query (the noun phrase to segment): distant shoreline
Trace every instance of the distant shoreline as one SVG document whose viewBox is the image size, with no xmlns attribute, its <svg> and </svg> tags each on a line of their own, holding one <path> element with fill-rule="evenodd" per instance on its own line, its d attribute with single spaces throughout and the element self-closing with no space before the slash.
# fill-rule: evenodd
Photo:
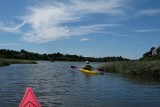
<svg viewBox="0 0 160 107">
<path fill-rule="evenodd" d="M 13 59 L 31 60 L 40 60 L 57 61 L 55 60 L 60 61 L 83 61 L 98 62 L 119 61 L 130 60 L 126 58 L 124 58 L 121 56 L 104 57 L 100 58 L 102 57 L 97 58 L 93 57 L 85 57 L 81 55 L 77 55 L 63 54 L 58 52 L 56 53 L 45 54 L 47 53 L 42 54 L 31 52 L 25 51 L 27 50 L 22 49 L 19 51 L 12 50 L 6 49 L 0 49 L 0 58 Z"/>
</svg>

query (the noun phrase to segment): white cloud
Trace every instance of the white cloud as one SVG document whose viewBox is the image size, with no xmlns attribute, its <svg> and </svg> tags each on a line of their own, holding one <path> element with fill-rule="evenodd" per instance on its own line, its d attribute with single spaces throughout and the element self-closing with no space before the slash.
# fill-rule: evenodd
<svg viewBox="0 0 160 107">
<path fill-rule="evenodd" d="M 73 36 L 80 36 L 98 31 L 99 29 L 103 29 L 105 27 L 120 26 L 120 24 L 98 24 L 87 26 L 82 26 L 74 27 L 70 25 L 67 26 L 62 24 L 69 23 L 77 23 L 81 21 L 87 15 L 91 13 L 108 13 L 106 14 L 122 13 L 122 11 L 118 8 L 121 7 L 123 3 L 122 0 L 105 0 L 94 1 L 94 2 L 90 0 L 88 1 L 83 1 L 85 0 L 80 1 L 70 0 L 70 2 L 71 3 L 65 4 L 61 2 L 55 2 L 52 4 L 44 4 L 40 6 L 35 7 L 31 7 L 29 8 L 30 12 L 25 16 L 24 15 L 23 20 L 28 24 L 29 24 L 31 29 L 26 32 L 25 31 L 25 36 L 22 38 L 26 41 L 31 42 L 45 42 L 52 41 L 54 40 L 67 38 Z"/>
<path fill-rule="evenodd" d="M 121 37 L 128 37 L 128 35 L 122 34 L 111 32 L 105 31 L 104 33 L 103 31 L 98 33 L 104 34 L 108 36 L 109 35 Z"/>
<path fill-rule="evenodd" d="M 89 41 L 91 39 L 87 38 L 81 38 L 80 41 Z"/>
<path fill-rule="evenodd" d="M 4 46 L 13 45 L 20 45 L 22 44 L 14 43 L 0 43 L 0 46 Z"/>
<path fill-rule="evenodd" d="M 144 10 L 141 10 L 137 12 L 135 16 L 151 16 L 155 15 L 160 14 L 160 9 L 148 9 Z"/>
<path fill-rule="evenodd" d="M 137 32 L 142 32 L 140 33 L 149 32 L 160 32 L 160 29 L 137 29 L 132 31 Z"/>
<path fill-rule="evenodd" d="M 4 22 L 0 21 L 0 30 L 11 33 L 20 33 L 20 29 L 25 23 L 20 24 L 16 24 L 12 21 L 6 22 L 8 23 L 2 23 Z"/>
<path fill-rule="evenodd" d="M 119 8 L 122 8 L 124 5 L 124 0 L 87 0 L 89 1 L 83 0 L 77 0 L 75 1 L 76 0 L 72 1 L 73 5 L 72 9 L 76 10 L 75 11 L 75 12 L 79 12 L 80 14 L 93 13 L 101 13 L 116 14 L 121 14 L 124 12 Z"/>
<path fill-rule="evenodd" d="M 96 22 L 91 24 L 92 25 L 83 25 L 81 22 L 84 20 L 88 20 L 85 17 L 91 14 L 98 13 L 102 14 L 106 14 L 110 16 L 119 16 L 125 14 L 124 8 L 126 7 L 126 1 L 122 0 L 71 0 L 63 2 L 61 1 L 56 0 L 51 2 L 46 2 L 39 4 L 36 6 L 30 6 L 27 11 L 27 14 L 19 17 L 24 23 L 20 24 L 12 25 L 7 26 L 2 23 L 0 30 L 13 33 L 20 32 L 22 36 L 23 35 L 22 39 L 29 42 L 38 42 L 36 43 L 43 42 L 53 41 L 56 40 L 63 39 L 76 36 L 81 36 L 96 32 L 105 28 L 108 27 L 120 26 L 120 24 L 97 24 Z M 79 26 L 73 26 L 73 24 L 77 25 Z M 82 25 L 78 25 L 80 22 L 81 24 Z M 25 29 L 22 28 L 27 28 Z"/>
</svg>

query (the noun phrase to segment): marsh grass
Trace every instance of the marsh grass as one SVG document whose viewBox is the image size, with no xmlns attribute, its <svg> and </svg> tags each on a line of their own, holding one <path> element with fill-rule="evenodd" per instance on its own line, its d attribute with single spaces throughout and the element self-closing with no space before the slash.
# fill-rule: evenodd
<svg viewBox="0 0 160 107">
<path fill-rule="evenodd" d="M 31 60 L 22 60 L 12 59 L 8 59 L 0 58 L 0 66 L 7 66 L 11 64 L 36 64 L 36 62 Z"/>
<path fill-rule="evenodd" d="M 5 59 L 11 64 L 38 64 L 34 61 L 30 60 L 23 60 L 11 59 Z"/>
<path fill-rule="evenodd" d="M 136 76 L 147 77 L 160 78 L 160 61 L 123 61 L 121 62 L 108 62 L 103 64 L 99 66 L 99 70 L 102 70 L 107 72 L 118 73 L 126 75 Z"/>
<path fill-rule="evenodd" d="M 0 66 L 5 66 L 10 65 L 10 63 L 4 59 L 0 58 Z"/>
</svg>

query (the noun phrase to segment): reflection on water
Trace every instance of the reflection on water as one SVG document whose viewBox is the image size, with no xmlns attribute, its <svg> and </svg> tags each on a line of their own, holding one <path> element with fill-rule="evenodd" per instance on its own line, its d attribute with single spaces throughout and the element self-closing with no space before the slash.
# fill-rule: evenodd
<svg viewBox="0 0 160 107">
<path fill-rule="evenodd" d="M 26 88 L 29 87 L 33 87 L 34 91 L 42 106 L 45 107 L 86 107 L 127 107 L 143 106 L 148 107 L 159 107 L 160 103 L 160 84 L 153 82 L 136 82 L 131 79 L 115 74 L 106 73 L 105 75 L 87 75 L 79 71 L 79 69 L 71 69 L 70 66 L 73 65 L 79 66 L 83 66 L 83 62 L 50 62 L 40 61 L 38 64 L 34 65 L 31 64 L 27 65 L 26 64 L 14 65 L 9 66 L 0 68 L 0 107 L 14 107 L 18 106 Z M 94 66 L 98 65 L 98 63 L 93 63 Z"/>
</svg>

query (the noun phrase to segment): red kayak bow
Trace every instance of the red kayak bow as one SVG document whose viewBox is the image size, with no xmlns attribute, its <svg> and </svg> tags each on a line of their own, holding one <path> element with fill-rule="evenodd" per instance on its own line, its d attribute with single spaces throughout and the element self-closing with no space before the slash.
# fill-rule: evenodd
<svg viewBox="0 0 160 107">
<path fill-rule="evenodd" d="M 22 100 L 21 101 L 21 102 L 19 106 L 20 107 L 41 107 L 40 103 L 38 101 L 35 96 L 33 89 L 29 87 L 30 88 L 27 88 Z"/>
</svg>

